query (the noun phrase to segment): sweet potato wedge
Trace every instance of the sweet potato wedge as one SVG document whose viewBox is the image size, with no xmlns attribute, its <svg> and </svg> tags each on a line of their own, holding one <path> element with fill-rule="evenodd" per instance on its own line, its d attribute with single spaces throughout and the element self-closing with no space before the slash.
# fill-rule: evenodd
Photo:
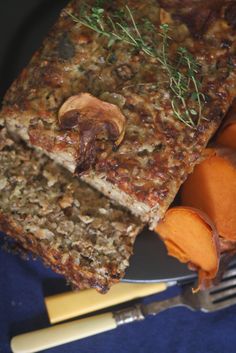
<svg viewBox="0 0 236 353">
<path fill-rule="evenodd" d="M 219 239 L 217 231 L 214 225 L 204 213 L 196 209 L 187 207 L 174 207 L 167 211 L 164 218 L 157 226 L 155 230 L 164 242 L 168 250 L 168 254 L 175 257 L 180 261 L 184 263 L 188 263 L 190 269 L 198 271 L 199 279 L 199 284 L 198 288 L 206 288 L 216 276 L 218 271 L 220 254 L 219 251 Z"/>
<path fill-rule="evenodd" d="M 207 214 L 215 224 L 219 235 L 223 238 L 230 241 L 236 241 L 236 209 L 235 205 L 236 199 L 236 152 L 230 149 L 224 148 L 212 148 L 206 150 L 206 158 L 200 164 L 196 166 L 193 172 L 184 183 L 181 189 L 181 201 L 182 205 L 198 208 Z"/>
</svg>

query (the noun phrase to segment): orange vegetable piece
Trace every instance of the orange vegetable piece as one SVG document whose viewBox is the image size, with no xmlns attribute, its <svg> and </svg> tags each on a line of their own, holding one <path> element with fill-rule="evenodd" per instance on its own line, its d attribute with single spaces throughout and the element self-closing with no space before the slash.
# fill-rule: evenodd
<svg viewBox="0 0 236 353">
<path fill-rule="evenodd" d="M 206 287 L 215 278 L 218 271 L 219 263 L 219 243 L 218 234 L 214 225 L 203 212 L 187 207 L 174 207 L 167 211 L 164 218 L 157 226 L 155 230 L 164 242 L 168 250 L 168 254 L 175 257 L 180 261 L 184 263 L 188 263 L 190 268 L 198 271 L 199 277 L 199 286 L 202 288 Z"/>
<path fill-rule="evenodd" d="M 219 135 L 216 141 L 219 144 L 223 146 L 228 147 L 234 149 L 236 149 L 236 122 L 234 123 L 232 123 L 225 127 L 221 133 Z"/>
<path fill-rule="evenodd" d="M 224 238 L 231 241 L 236 241 L 236 152 L 229 149 L 206 149 L 206 159 L 196 166 L 193 172 L 184 183 L 181 190 L 181 203 L 184 205 L 198 208 L 207 214 L 215 224 L 219 235 Z"/>
</svg>

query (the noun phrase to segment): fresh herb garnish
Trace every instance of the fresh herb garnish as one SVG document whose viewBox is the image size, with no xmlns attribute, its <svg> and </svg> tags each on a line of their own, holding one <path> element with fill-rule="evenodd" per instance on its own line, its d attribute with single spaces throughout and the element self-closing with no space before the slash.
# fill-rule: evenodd
<svg viewBox="0 0 236 353">
<path fill-rule="evenodd" d="M 169 53 L 169 45 L 171 41 L 169 34 L 169 24 L 162 24 L 156 38 L 146 36 L 139 27 L 136 22 L 133 14 L 129 7 L 125 5 L 125 8 L 116 12 L 112 15 L 107 14 L 103 8 L 99 7 L 85 7 L 78 18 L 71 13 L 68 13 L 76 23 L 83 25 L 108 39 L 108 47 L 111 47 L 116 42 L 124 42 L 134 47 L 138 50 L 153 58 L 160 63 L 163 69 L 168 74 L 168 83 L 171 94 L 171 104 L 175 117 L 189 127 L 196 128 L 202 119 L 205 119 L 202 114 L 205 97 L 201 90 L 201 83 L 197 77 L 200 71 L 200 66 L 192 55 L 186 48 L 180 47 L 176 50 L 175 60 L 171 59 Z M 155 26 L 148 19 L 144 19 L 142 25 L 146 30 L 155 31 Z"/>
</svg>

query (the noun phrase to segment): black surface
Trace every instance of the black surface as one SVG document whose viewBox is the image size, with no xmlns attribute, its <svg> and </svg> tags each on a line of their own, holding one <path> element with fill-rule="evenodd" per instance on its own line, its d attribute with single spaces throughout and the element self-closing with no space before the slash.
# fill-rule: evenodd
<svg viewBox="0 0 236 353">
<path fill-rule="evenodd" d="M 3 1 L 0 2 L 0 31 L 1 35 L 0 58 L 0 99 L 11 83 L 17 76 L 22 68 L 27 64 L 35 50 L 41 45 L 43 39 L 56 19 L 61 8 L 65 6 L 68 0 L 20 0 L 8 0 L 7 2 Z M 134 255 L 131 259 L 131 264 L 126 273 L 125 280 L 130 281 L 157 281 L 182 279 L 193 275 L 188 271 L 186 266 L 181 264 L 176 260 L 167 255 L 164 246 L 155 233 L 145 231 L 139 235 L 135 244 Z"/>
<path fill-rule="evenodd" d="M 194 276 L 193 273 L 188 270 L 186 265 L 182 264 L 175 259 L 167 255 L 165 247 L 163 243 L 154 232 L 149 231 L 145 229 L 138 237 L 135 243 L 134 254 L 131 258 L 130 265 L 126 272 L 125 280 L 130 281 L 139 281 L 143 282 L 148 281 L 148 282 L 153 281 L 155 282 L 160 281 L 164 281 L 181 280 L 189 278 Z"/>
</svg>

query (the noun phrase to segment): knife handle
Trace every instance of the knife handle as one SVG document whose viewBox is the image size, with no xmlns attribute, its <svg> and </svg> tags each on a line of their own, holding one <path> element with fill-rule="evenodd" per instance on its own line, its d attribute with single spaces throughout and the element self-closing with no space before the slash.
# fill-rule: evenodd
<svg viewBox="0 0 236 353">
<path fill-rule="evenodd" d="M 118 326 L 124 325 L 136 321 L 140 321 L 146 319 L 143 314 L 141 305 L 136 305 L 118 311 L 97 315 L 91 317 L 53 326 L 43 329 L 15 336 L 11 341 L 11 349 L 13 353 L 33 353 L 77 340 L 114 329 Z"/>
<path fill-rule="evenodd" d="M 116 328 L 117 326 L 116 320 L 111 312 L 69 322 L 68 323 L 60 324 L 39 330 L 19 335 L 12 338 L 11 343 L 11 348 L 13 353 L 32 353 L 36 352 L 70 342 L 94 335 L 100 333 L 111 330 Z"/>
<path fill-rule="evenodd" d="M 147 283 L 143 284 L 137 283 L 118 283 L 113 286 L 107 294 L 102 295 L 94 289 L 88 289 L 75 292 L 68 292 L 51 296 L 45 298 L 45 302 L 49 319 L 51 324 L 55 324 L 66 320 L 103 309 L 125 302 L 144 297 L 164 291 L 167 287 L 167 283 Z"/>
</svg>

